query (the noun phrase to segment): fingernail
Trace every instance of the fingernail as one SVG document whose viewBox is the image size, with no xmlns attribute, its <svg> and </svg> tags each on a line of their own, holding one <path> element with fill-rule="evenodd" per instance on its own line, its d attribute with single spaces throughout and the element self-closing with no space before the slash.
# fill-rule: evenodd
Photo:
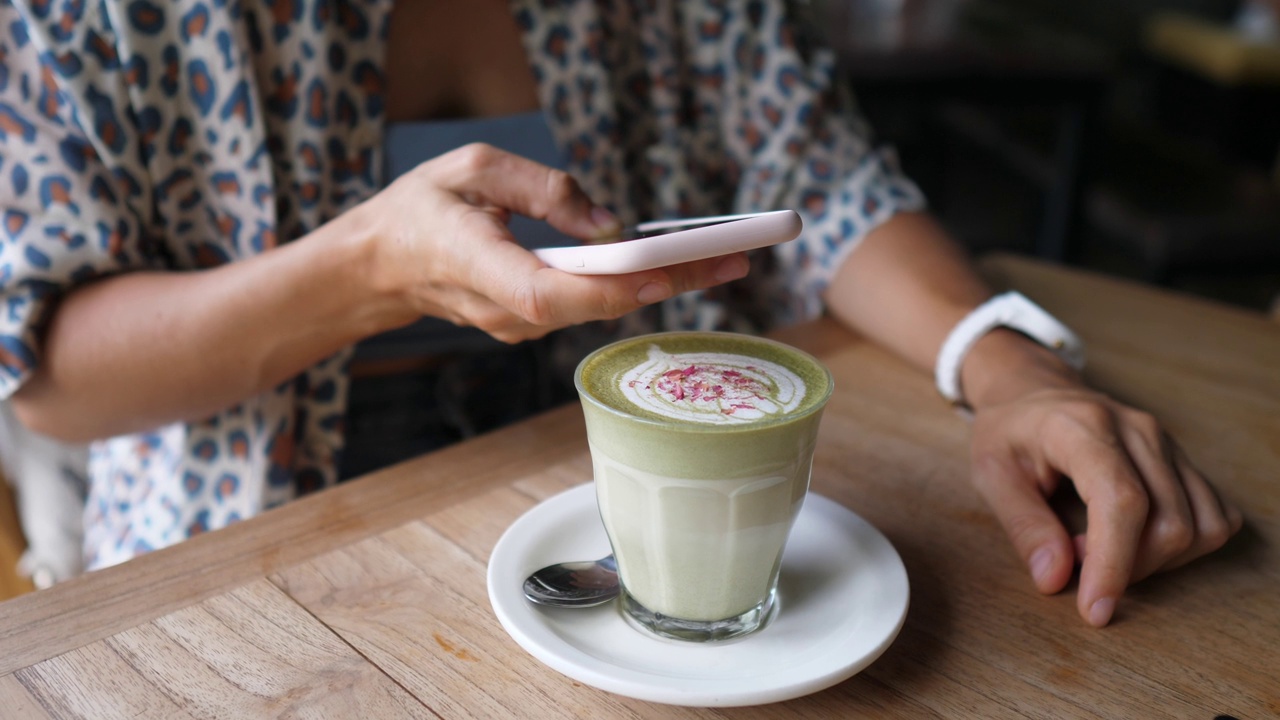
<svg viewBox="0 0 1280 720">
<path fill-rule="evenodd" d="M 671 294 L 670 287 L 664 284 L 656 282 L 651 282 L 644 285 L 639 291 L 637 297 L 637 301 L 642 304 L 648 305 L 668 298 Z"/>
<path fill-rule="evenodd" d="M 716 268 L 714 277 L 717 282 L 726 282 L 742 278 L 749 272 L 749 263 L 745 257 L 735 255 L 721 261 Z"/>
<path fill-rule="evenodd" d="M 1101 598 L 1093 603 L 1089 612 L 1089 620 L 1090 624 L 1096 627 L 1103 627 L 1109 622 L 1114 612 L 1116 601 L 1112 598 Z"/>
<path fill-rule="evenodd" d="M 1030 559 L 1029 563 L 1031 572 L 1037 584 L 1043 583 L 1051 569 L 1054 558 L 1054 553 L 1051 547 L 1043 547 L 1034 552 Z"/>
<path fill-rule="evenodd" d="M 591 209 L 590 217 L 593 224 L 601 234 L 605 234 L 617 232 L 621 229 L 621 223 L 614 214 L 607 209 L 601 206 L 596 206 Z"/>
</svg>

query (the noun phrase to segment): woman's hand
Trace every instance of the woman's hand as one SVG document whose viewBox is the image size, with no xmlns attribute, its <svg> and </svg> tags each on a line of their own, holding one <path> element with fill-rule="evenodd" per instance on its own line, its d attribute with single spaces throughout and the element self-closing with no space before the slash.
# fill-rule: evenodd
<svg viewBox="0 0 1280 720">
<path fill-rule="evenodd" d="M 1051 352 L 1013 330 L 997 329 L 973 344 L 960 371 L 963 396 L 976 411 L 971 448 L 973 482 L 997 516 L 1043 593 L 1057 593 L 1069 582 L 1075 563 L 1082 564 L 1077 603 L 1081 616 L 1096 627 L 1108 623 L 1126 586 L 1151 574 L 1179 566 L 1218 548 L 1243 525 L 1240 511 L 1219 495 L 1151 416 L 1086 388 L 1079 376 Z M 929 216 L 902 212 L 874 230 L 841 267 L 826 295 L 832 313 L 862 334 L 881 343 L 927 372 L 933 368 L 940 347 L 950 330 L 992 293 L 974 271 L 964 253 Z M 1087 506 L 1087 531 L 1074 539 L 1048 503 L 1062 479 L 1069 479 Z"/>
<path fill-rule="evenodd" d="M 618 316 L 651 302 L 746 275 L 749 266 L 743 254 L 621 276 L 576 276 L 545 267 L 534 255 L 515 244 L 504 223 L 512 211 L 543 219 L 575 238 L 599 237 L 618 229 L 612 215 L 591 203 L 568 175 L 486 146 L 468 146 L 424 164 L 368 201 L 295 240 L 252 257 L 197 272 L 133 272 L 103 278 L 75 289 L 62 298 L 45 331 L 42 362 L 13 397 L 15 411 L 27 426 L 68 441 L 79 442 L 145 430 L 176 421 L 203 418 L 267 390 L 354 342 L 430 314 L 481 328 L 500 340 L 516 342 L 574 323 Z"/>
<path fill-rule="evenodd" d="M 1107 625 L 1126 586 L 1158 572 L 1176 568 L 1221 547 L 1244 524 L 1240 510 L 1216 491 L 1154 417 L 1087 388 L 1048 352 L 1010 331 L 998 331 L 984 349 L 988 363 L 1000 344 L 1007 345 L 1006 358 L 1023 352 L 1022 367 L 1039 362 L 1038 370 L 1023 370 L 1011 381 L 985 384 L 975 377 L 975 413 L 971 450 L 973 482 L 1000 521 L 1042 593 L 1057 593 L 1069 582 L 1076 562 L 1081 565 L 1077 604 L 1080 615 L 1093 626 Z M 1047 501 L 1062 480 L 1068 478 L 1087 507 L 1087 531 L 1073 538 Z"/>
<path fill-rule="evenodd" d="M 515 243 L 506 226 L 512 212 L 544 220 L 568 235 L 581 239 L 603 238 L 619 230 L 618 221 L 606 210 L 592 203 L 568 174 L 485 145 L 474 143 L 418 166 L 357 210 L 359 222 L 373 240 L 373 281 L 381 291 L 399 298 L 400 325 L 425 314 L 476 327 L 505 342 L 536 338 L 561 327 L 593 320 L 616 318 L 641 307 L 686 291 L 703 288 L 743 277 L 749 269 L 744 253 L 631 274 L 611 276 L 579 276 L 548 268 L 535 256 Z"/>
</svg>

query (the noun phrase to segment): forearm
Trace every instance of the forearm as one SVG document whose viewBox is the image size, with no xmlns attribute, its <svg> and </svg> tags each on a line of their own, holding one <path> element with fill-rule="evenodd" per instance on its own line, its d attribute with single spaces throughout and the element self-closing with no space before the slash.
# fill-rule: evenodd
<svg viewBox="0 0 1280 720">
<path fill-rule="evenodd" d="M 621 275 L 581 276 L 553 270 L 515 243 L 504 222 L 511 211 L 546 221 L 565 234 L 584 239 L 616 230 L 617 220 L 590 201 L 569 175 L 478 143 L 461 148 L 424 163 L 369 200 L 292 244 L 212 270 L 177 274 L 138 273 L 110 278 L 71 292 L 55 312 L 43 342 L 40 366 L 13 397 L 16 411 L 28 426 L 68 440 L 99 438 L 207 416 L 267 390 L 354 341 L 429 315 L 476 327 L 505 342 L 520 342 L 572 324 L 615 318 L 651 302 L 741 277 L 748 269 L 745 256 L 733 255 Z"/>
<path fill-rule="evenodd" d="M 965 254 L 935 221 L 923 214 L 900 213 L 870 233 L 841 266 L 825 296 L 831 313 L 862 335 L 884 346 L 925 371 L 932 373 L 939 349 L 953 327 L 991 294 Z M 961 384 L 966 400 L 974 407 L 1000 402 L 1037 388 L 1078 383 L 1075 373 L 1048 350 L 1015 331 L 999 330 L 984 335 L 971 349 L 961 369 Z"/>
<path fill-rule="evenodd" d="M 71 292 L 58 307 L 44 339 L 41 365 L 13 398 L 17 412 L 28 426 L 67 440 L 81 441 L 148 429 L 170 422 L 206 417 L 275 386 L 350 343 L 407 319 L 397 315 L 393 300 L 372 289 L 362 239 L 348 230 L 352 219 L 344 216 L 298 241 L 249 259 L 206 271 L 177 273 L 134 273 L 106 279 Z"/>
</svg>

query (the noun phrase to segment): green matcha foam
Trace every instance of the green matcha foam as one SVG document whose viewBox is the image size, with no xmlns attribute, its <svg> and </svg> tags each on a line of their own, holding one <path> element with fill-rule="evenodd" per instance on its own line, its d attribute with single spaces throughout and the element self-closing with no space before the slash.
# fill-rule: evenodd
<svg viewBox="0 0 1280 720">
<path fill-rule="evenodd" d="M 585 360 L 578 376 L 583 389 L 592 398 L 614 411 L 664 423 L 735 426 L 782 420 L 809 411 L 829 394 L 830 378 L 825 369 L 810 356 L 781 344 L 749 336 L 721 333 L 672 333 L 621 341 L 598 351 Z"/>
</svg>

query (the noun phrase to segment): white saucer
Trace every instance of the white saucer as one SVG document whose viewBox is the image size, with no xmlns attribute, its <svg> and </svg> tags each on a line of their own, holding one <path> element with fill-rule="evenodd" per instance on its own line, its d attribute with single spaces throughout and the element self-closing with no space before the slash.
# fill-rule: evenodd
<svg viewBox="0 0 1280 720">
<path fill-rule="evenodd" d="M 777 614 L 765 628 L 739 640 L 707 644 L 662 639 L 633 628 L 622 617 L 616 601 L 587 610 L 537 607 L 523 597 L 521 586 L 527 574 L 554 562 L 600 558 L 611 551 L 599 516 L 592 482 L 554 496 L 534 507 L 513 523 L 495 546 L 488 567 L 488 592 L 495 614 L 512 638 L 540 661 L 571 678 L 603 690 L 643 700 L 689 706 L 735 706 L 761 704 L 794 698 L 827 688 L 856 674 L 882 654 L 896 637 L 905 619 L 909 595 L 906 571 L 895 549 L 877 529 L 844 507 L 812 492 L 808 495 L 784 553 Z"/>
</svg>

